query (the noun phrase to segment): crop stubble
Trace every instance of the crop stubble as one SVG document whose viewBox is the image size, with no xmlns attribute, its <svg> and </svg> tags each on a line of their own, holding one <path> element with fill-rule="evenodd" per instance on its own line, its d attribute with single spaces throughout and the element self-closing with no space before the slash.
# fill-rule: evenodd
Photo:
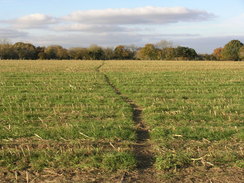
<svg viewBox="0 0 244 183">
<path fill-rule="evenodd" d="M 172 182 L 204 182 L 208 181 L 219 182 L 226 180 L 230 182 L 242 182 L 243 164 L 243 78 L 244 74 L 243 63 L 239 62 L 165 62 L 143 61 L 106 61 L 104 65 L 97 61 L 1 61 L 0 86 L 1 101 L 0 105 L 1 145 L 1 174 L 2 180 L 7 182 L 15 180 L 23 181 L 27 179 L 37 181 L 51 180 L 55 181 L 66 180 L 93 182 L 139 182 L 147 179 L 139 176 L 140 172 L 147 176 L 149 180 Z M 143 153 L 149 155 L 149 159 L 143 157 Z M 137 173 L 140 166 L 145 168 Z M 145 170 L 154 172 L 148 174 Z M 148 145 L 149 135 L 151 139 Z"/>
</svg>

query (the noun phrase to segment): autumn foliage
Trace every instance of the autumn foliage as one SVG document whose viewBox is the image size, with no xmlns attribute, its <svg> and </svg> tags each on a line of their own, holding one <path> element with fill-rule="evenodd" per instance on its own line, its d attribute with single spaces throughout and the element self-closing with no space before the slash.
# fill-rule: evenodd
<svg viewBox="0 0 244 183">
<path fill-rule="evenodd" d="M 155 44 L 147 44 L 142 47 L 120 45 L 113 48 L 106 48 L 95 45 L 93 45 L 87 48 L 79 48 L 81 47 L 66 49 L 59 45 L 54 45 L 46 47 L 36 47 L 30 43 L 26 43 L 20 42 L 13 44 L 8 43 L 4 43 L 0 44 L 0 59 L 7 59 L 34 60 L 38 59 L 45 60 L 43 59 L 52 60 L 56 59 L 59 60 L 66 60 L 70 59 L 77 60 L 236 60 L 244 60 L 244 51 L 243 44 L 238 40 L 232 40 L 224 46 L 224 48 L 215 48 L 212 54 L 197 54 L 195 50 L 191 48 L 180 46 L 174 47 L 172 43 L 165 41 L 161 41 Z"/>
</svg>

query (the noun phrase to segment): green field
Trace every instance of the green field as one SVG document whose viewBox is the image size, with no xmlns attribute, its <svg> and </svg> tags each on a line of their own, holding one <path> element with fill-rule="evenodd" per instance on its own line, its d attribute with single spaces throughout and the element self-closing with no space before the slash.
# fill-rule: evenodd
<svg viewBox="0 0 244 183">
<path fill-rule="evenodd" d="M 62 181 L 83 182 L 146 182 L 150 180 L 157 182 L 217 182 L 226 181 L 243 182 L 244 158 L 243 148 L 244 132 L 244 62 L 202 62 L 158 61 L 0 61 L 0 182 L 40 182 L 49 181 L 58 182 Z M 141 154 L 149 156 L 144 165 L 140 165 L 142 159 Z M 144 137 L 140 133 L 140 124 L 144 125 L 143 129 Z"/>
</svg>

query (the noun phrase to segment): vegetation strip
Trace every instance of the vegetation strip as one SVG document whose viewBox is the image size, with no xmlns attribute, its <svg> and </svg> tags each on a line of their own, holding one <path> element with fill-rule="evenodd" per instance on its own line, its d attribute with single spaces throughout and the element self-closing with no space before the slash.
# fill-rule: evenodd
<svg viewBox="0 0 244 183">
<path fill-rule="evenodd" d="M 153 155 L 150 150 L 151 146 L 149 142 L 148 142 L 150 138 L 149 132 L 144 123 L 142 117 L 142 110 L 140 106 L 139 106 L 133 101 L 128 97 L 122 94 L 120 90 L 112 83 L 108 76 L 104 73 L 102 73 L 104 76 L 106 82 L 114 91 L 117 95 L 121 97 L 124 102 L 130 105 L 133 114 L 132 118 L 136 126 L 136 141 L 137 143 L 133 145 L 133 146 L 135 157 L 137 161 L 137 169 L 138 169 L 140 173 L 142 173 L 153 165 L 154 159 Z M 101 65 L 96 68 L 96 71 L 100 73 L 100 68 L 105 65 L 104 61 Z"/>
<path fill-rule="evenodd" d="M 216 60 L 220 61 L 233 60 L 233 61 L 244 60 L 244 46 L 242 42 L 238 40 L 233 40 L 228 43 L 222 48 L 218 48 L 214 49 L 212 54 L 199 54 L 192 48 L 181 46 L 176 47 L 170 42 L 163 40 L 159 42 L 154 44 L 147 44 L 143 47 L 129 46 L 117 45 L 114 49 L 110 48 L 104 48 L 99 46 L 93 45 L 88 48 L 79 48 L 81 47 L 66 49 L 59 45 L 54 45 L 46 47 L 36 47 L 32 44 L 28 43 L 20 42 L 13 44 L 6 42 L 0 43 L 0 60 L 4 59 L 37 60 L 52 60 L 56 59 L 67 60 L 65 59 L 74 60 Z"/>
</svg>

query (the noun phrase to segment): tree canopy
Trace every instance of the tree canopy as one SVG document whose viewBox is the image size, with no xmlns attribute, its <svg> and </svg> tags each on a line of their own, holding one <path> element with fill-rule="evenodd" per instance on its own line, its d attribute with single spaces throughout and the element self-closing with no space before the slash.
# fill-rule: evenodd
<svg viewBox="0 0 244 183">
<path fill-rule="evenodd" d="M 225 45 L 222 51 L 222 58 L 225 60 L 233 60 L 235 61 L 240 60 L 239 55 L 240 48 L 243 46 L 243 42 L 242 44 L 239 40 L 233 40 L 231 41 Z"/>
<path fill-rule="evenodd" d="M 41 59 L 46 59 L 50 60 L 55 59 L 62 60 L 66 59 L 85 60 L 236 60 L 244 60 L 244 48 L 243 44 L 238 40 L 232 40 L 224 46 L 224 48 L 215 48 L 212 54 L 197 54 L 195 50 L 192 48 L 180 46 L 174 48 L 172 43 L 167 41 L 161 41 L 155 44 L 147 44 L 139 48 L 133 45 L 128 46 L 124 45 L 119 45 L 114 48 L 106 48 L 95 45 L 93 45 L 87 48 L 83 48 L 79 47 L 67 49 L 59 45 L 53 45 L 45 47 L 36 47 L 29 43 L 18 42 L 14 44 L 11 44 L 5 41 L 0 43 L 0 59 L 26 59 L 30 60 Z"/>
<path fill-rule="evenodd" d="M 244 46 L 242 46 L 239 51 L 239 54 L 240 60 L 244 61 Z"/>
</svg>

